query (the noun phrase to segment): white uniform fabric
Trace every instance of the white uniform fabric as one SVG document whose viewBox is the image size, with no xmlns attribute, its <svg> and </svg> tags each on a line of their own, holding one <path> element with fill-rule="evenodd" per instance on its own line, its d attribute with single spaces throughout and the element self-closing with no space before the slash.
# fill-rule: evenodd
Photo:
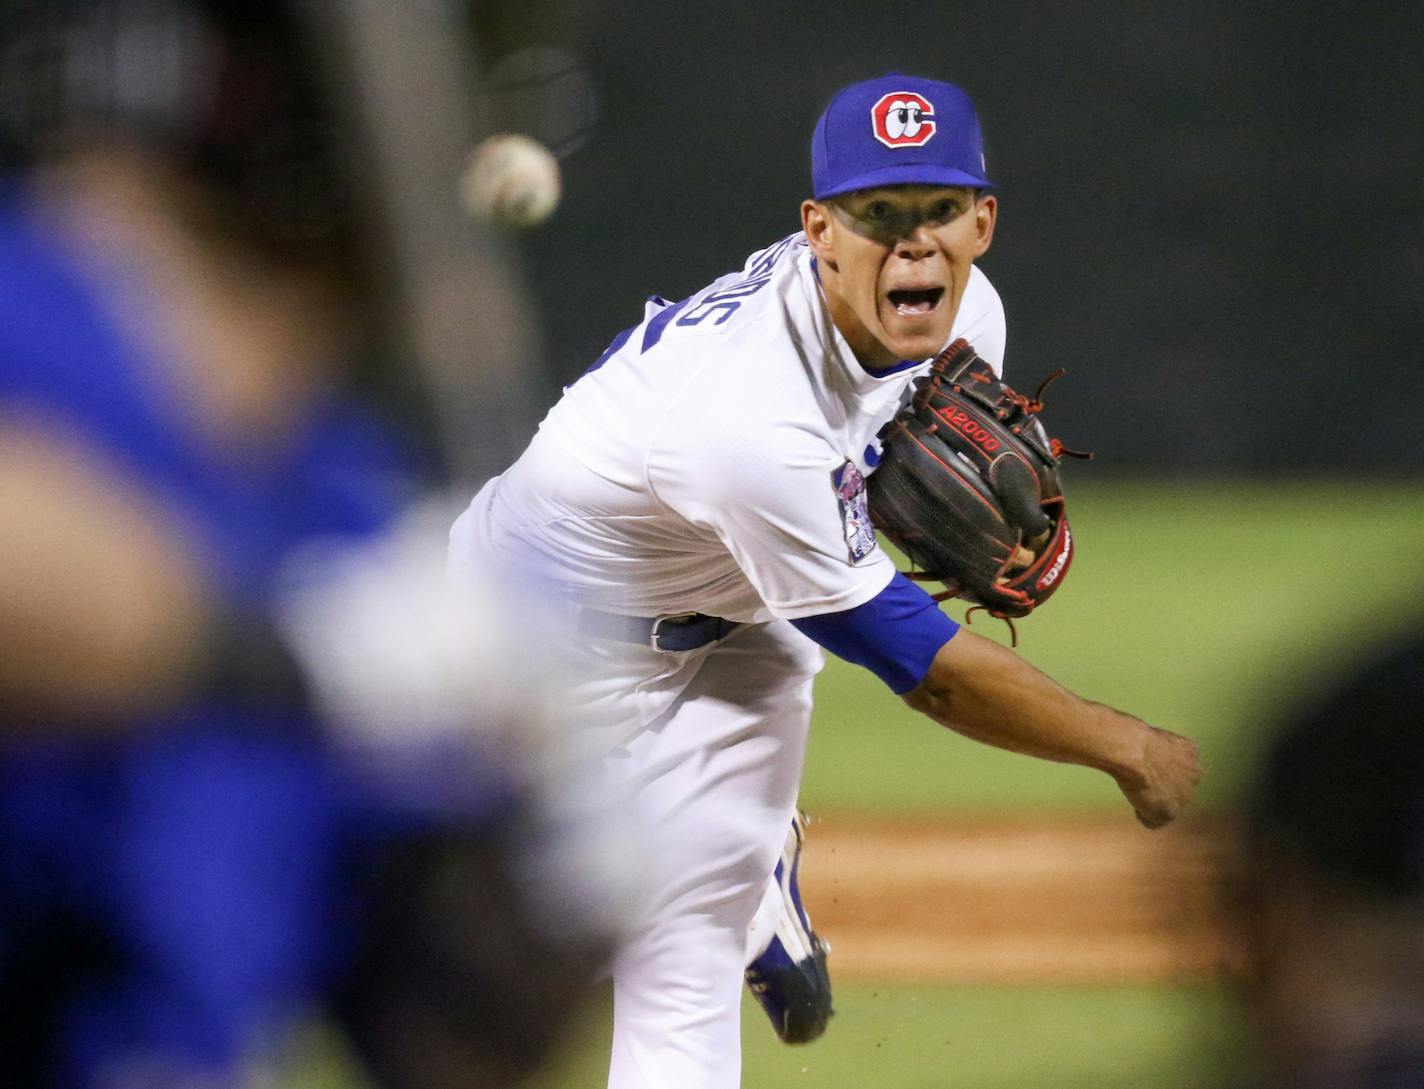
<svg viewBox="0 0 1424 1089">
<path fill-rule="evenodd" d="M 615 1027 L 610 1089 L 733 1089 L 740 1080 L 739 1009 L 746 933 L 786 837 L 802 768 L 813 678 L 823 663 L 821 650 L 786 621 L 856 607 L 880 593 L 895 571 L 864 525 L 863 477 L 879 458 L 874 436 L 893 415 L 924 362 L 878 376 L 861 367 L 830 319 L 804 235 L 797 233 L 750 257 L 745 266 L 678 304 L 650 301 L 644 320 L 601 365 L 568 388 L 516 465 L 484 487 L 452 531 L 452 564 L 478 566 L 491 559 L 528 563 L 569 602 L 571 632 L 579 607 L 644 618 L 697 611 L 747 624 L 717 644 L 678 654 L 599 638 L 575 647 L 572 695 L 585 741 L 598 747 L 616 784 L 632 792 L 649 833 L 645 869 L 652 886 L 646 917 L 614 967 Z M 1006 340 L 1002 305 L 988 280 L 976 268 L 965 290 L 951 336 L 964 336 L 998 370 Z"/>
</svg>

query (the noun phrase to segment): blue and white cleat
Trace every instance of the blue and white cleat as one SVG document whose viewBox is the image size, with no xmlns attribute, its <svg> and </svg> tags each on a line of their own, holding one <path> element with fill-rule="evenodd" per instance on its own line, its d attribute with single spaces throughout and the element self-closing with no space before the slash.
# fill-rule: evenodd
<svg viewBox="0 0 1424 1089">
<path fill-rule="evenodd" d="M 787 1044 L 809 1043 L 822 1035 L 833 1012 L 827 958 L 830 947 L 815 934 L 801 900 L 798 884 L 799 859 L 809 819 L 799 811 L 794 818 L 783 851 L 749 934 L 749 964 L 744 974 L 749 989 L 768 1015 L 779 1038 Z"/>
</svg>

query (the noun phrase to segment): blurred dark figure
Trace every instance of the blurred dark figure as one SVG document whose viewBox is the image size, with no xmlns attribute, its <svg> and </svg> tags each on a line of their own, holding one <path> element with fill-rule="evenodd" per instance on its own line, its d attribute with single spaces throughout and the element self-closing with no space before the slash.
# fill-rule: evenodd
<svg viewBox="0 0 1424 1089">
<path fill-rule="evenodd" d="M 1424 1085 L 1424 639 L 1422 635 L 1376 660 L 1325 699 L 1289 721 L 1272 742 L 1250 799 L 1239 903 L 1245 959 L 1244 996 L 1253 1043 L 1255 1083 L 1273 1089 L 1408 1089 Z"/>
<path fill-rule="evenodd" d="M 272 0 L 2 0 L 0 13 L 0 793 L 0 1086 L 237 1086 L 278 1064 L 291 1025 L 315 1013 L 339 1016 L 378 1085 L 509 1086 L 543 1057 L 611 939 L 596 876 L 560 861 L 582 853 L 557 803 L 580 792 L 549 769 L 536 699 L 506 655 L 529 657 L 530 644 L 500 623 L 502 602 L 491 587 L 443 585 L 444 515 L 424 523 L 409 512 L 429 483 L 429 461 L 357 385 L 395 390 L 413 384 L 387 362 L 424 298 L 392 275 L 403 222 L 384 216 L 358 107 L 360 64 L 334 62 L 349 16 L 363 5 Z M 460 131 L 466 101 L 421 101 L 420 123 Z M 390 54 L 421 63 L 418 39 Z M 407 25 L 441 10 L 413 4 Z"/>
</svg>

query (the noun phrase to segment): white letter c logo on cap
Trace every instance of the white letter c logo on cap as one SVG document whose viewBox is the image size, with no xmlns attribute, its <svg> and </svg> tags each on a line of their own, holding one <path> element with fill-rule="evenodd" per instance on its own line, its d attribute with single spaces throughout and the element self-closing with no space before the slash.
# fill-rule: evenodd
<svg viewBox="0 0 1424 1089">
<path fill-rule="evenodd" d="M 876 102 L 871 111 L 872 129 L 876 138 L 888 148 L 922 147 L 934 134 L 937 128 L 932 104 L 922 96 L 913 92 L 904 91 L 886 94 Z"/>
</svg>

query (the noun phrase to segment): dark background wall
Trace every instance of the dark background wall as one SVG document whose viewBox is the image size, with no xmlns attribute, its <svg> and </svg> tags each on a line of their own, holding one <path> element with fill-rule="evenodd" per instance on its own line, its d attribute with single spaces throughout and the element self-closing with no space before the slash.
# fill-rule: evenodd
<svg viewBox="0 0 1424 1089">
<path fill-rule="evenodd" d="M 546 332 L 552 389 L 578 375 L 654 291 L 678 298 L 739 263 L 749 251 L 795 229 L 807 184 L 809 130 L 838 85 L 896 69 L 963 84 L 978 101 L 1002 208 L 997 240 L 982 264 L 1004 297 L 1009 320 L 1009 375 L 1025 386 L 1061 362 L 1072 372 L 1054 391 L 1053 409 L 1070 444 L 1098 450 L 1102 467 L 1127 470 L 1172 464 L 1199 473 L 1362 471 L 1410 475 L 1424 468 L 1424 307 L 1424 3 L 993 3 L 661 4 L 637 0 L 617 4 L 537 3 L 486 10 L 492 56 L 529 44 L 561 44 L 583 60 L 598 96 L 598 121 L 585 144 L 564 158 L 566 200 L 551 223 L 521 240 Z M 521 91 L 527 116 L 539 117 L 539 85 Z"/>
</svg>

